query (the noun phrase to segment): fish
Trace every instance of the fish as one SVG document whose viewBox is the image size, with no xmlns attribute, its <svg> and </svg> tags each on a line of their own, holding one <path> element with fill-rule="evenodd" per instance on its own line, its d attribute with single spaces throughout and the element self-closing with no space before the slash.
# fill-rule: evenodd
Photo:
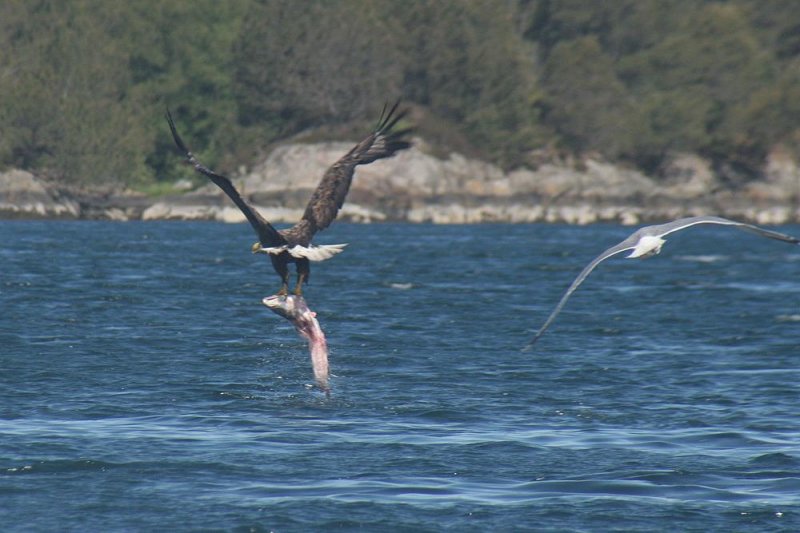
<svg viewBox="0 0 800 533">
<path fill-rule="evenodd" d="M 293 325 L 300 336 L 308 340 L 309 349 L 315 381 L 318 387 L 328 396 L 330 395 L 328 353 L 327 341 L 324 333 L 316 317 L 316 313 L 309 308 L 303 296 L 294 294 L 286 295 L 276 294 L 262 298 L 262 303 L 273 312 L 286 319 Z"/>
</svg>

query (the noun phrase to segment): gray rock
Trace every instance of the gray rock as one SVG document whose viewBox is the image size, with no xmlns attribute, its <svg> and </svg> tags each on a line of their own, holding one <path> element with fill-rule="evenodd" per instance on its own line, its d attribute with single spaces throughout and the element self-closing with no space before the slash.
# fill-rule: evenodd
<svg viewBox="0 0 800 533">
<path fill-rule="evenodd" d="M 78 202 L 72 199 L 63 197 L 56 191 L 46 186 L 43 182 L 27 171 L 13 169 L 0 174 L 0 216 L 7 218 L 77 218 L 80 213 L 80 206 Z"/>
<path fill-rule="evenodd" d="M 576 224 L 610 221 L 631 224 L 705 214 L 716 214 L 763 224 L 778 224 L 800 220 L 800 167 L 789 149 L 779 148 L 770 153 L 761 181 L 751 182 L 740 189 L 725 189 L 707 161 L 696 155 L 677 153 L 667 158 L 656 180 L 634 169 L 588 157 L 579 161 L 544 158 L 536 169 L 519 169 L 507 172 L 494 165 L 453 153 L 441 159 L 426 153 L 424 142 L 417 139 L 414 147 L 391 158 L 357 168 L 351 189 L 338 219 L 362 222 L 395 220 L 442 223 L 517 222 L 564 222 Z M 107 218 L 116 220 L 137 219 L 217 220 L 227 222 L 245 222 L 244 216 L 216 186 L 210 183 L 194 191 L 155 200 L 129 192 L 69 194 L 49 187 L 27 172 L 11 171 L 0 175 L 0 216 Z M 352 142 L 281 145 L 251 171 L 232 180 L 237 188 L 269 221 L 293 223 L 300 219 L 308 200 L 327 168 L 351 148 Z"/>
</svg>

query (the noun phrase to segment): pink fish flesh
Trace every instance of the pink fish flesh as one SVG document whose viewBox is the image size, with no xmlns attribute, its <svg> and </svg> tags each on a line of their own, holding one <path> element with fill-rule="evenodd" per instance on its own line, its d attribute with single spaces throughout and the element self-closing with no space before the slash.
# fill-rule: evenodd
<svg viewBox="0 0 800 533">
<path fill-rule="evenodd" d="M 316 313 L 310 310 L 302 296 L 291 295 L 285 296 L 274 295 L 262 298 L 262 303 L 272 311 L 290 321 L 300 335 L 308 340 L 313 371 L 316 383 L 322 390 L 329 394 L 330 387 L 328 383 L 329 373 L 327 341 L 316 317 Z"/>
</svg>

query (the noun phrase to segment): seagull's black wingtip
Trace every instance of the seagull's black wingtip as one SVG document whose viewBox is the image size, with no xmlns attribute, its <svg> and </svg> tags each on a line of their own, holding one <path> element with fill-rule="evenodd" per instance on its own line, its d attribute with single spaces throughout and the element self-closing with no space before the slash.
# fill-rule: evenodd
<svg viewBox="0 0 800 533">
<path fill-rule="evenodd" d="M 537 340 L 538 340 L 538 336 L 532 340 L 520 349 L 520 352 L 529 352 L 533 350 L 533 347 Z"/>
<path fill-rule="evenodd" d="M 537 342 L 544 332 L 544 329 L 540 329 L 531 339 L 527 344 L 520 349 L 520 352 L 528 352 L 532 351 L 533 347 Z"/>
</svg>

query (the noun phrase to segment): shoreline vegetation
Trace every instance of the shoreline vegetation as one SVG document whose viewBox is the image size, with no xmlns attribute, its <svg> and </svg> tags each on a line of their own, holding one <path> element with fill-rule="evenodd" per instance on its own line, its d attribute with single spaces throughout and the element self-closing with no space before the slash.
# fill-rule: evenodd
<svg viewBox="0 0 800 533">
<path fill-rule="evenodd" d="M 416 138 L 415 147 L 392 158 L 359 169 L 339 219 L 363 223 L 395 221 L 418 223 L 525 223 L 538 222 L 583 224 L 613 222 L 629 225 L 706 214 L 713 214 L 752 223 L 773 225 L 800 222 L 800 166 L 788 150 L 775 150 L 767 156 L 762 178 L 737 185 L 728 184 L 714 173 L 709 162 L 693 154 L 673 154 L 662 167 L 660 180 L 648 177 L 639 170 L 589 157 L 581 160 L 543 159 L 536 169 L 522 169 L 506 172 L 494 164 L 453 153 L 444 158 L 427 153 L 425 142 Z M 174 184 L 170 193 L 153 195 L 122 188 L 78 187 L 36 177 L 27 171 L 11 170 L 0 174 L 0 219 L 208 220 L 243 223 L 243 215 L 214 185 L 183 180 Z M 306 143 L 278 145 L 261 163 L 233 178 L 235 184 L 269 221 L 293 222 L 299 219 L 311 193 L 327 166 L 350 147 L 350 143 Z"/>
<path fill-rule="evenodd" d="M 399 98 L 410 113 L 398 126 L 414 128 L 417 149 L 390 162 L 359 170 L 342 218 L 359 221 L 406 220 L 413 222 L 635 222 L 711 213 L 761 224 L 797 221 L 800 192 L 800 11 L 791 0 L 620 0 L 612 2 L 547 0 L 399 2 L 358 0 L 293 2 L 178 0 L 170 2 L 72 1 L 0 2 L 0 58 L 0 203 L 0 217 L 237 220 L 236 208 L 186 166 L 175 150 L 163 116 L 170 109 L 183 135 L 205 165 L 231 178 L 271 220 L 296 220 L 326 166 L 342 155 L 341 144 L 371 127 L 382 106 Z"/>
</svg>

